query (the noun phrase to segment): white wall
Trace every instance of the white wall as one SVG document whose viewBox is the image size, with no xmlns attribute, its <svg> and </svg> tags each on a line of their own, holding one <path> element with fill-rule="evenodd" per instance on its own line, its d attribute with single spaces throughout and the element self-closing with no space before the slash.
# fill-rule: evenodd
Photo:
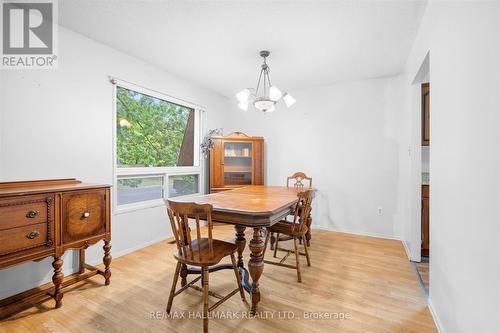
<svg viewBox="0 0 500 333">
<path fill-rule="evenodd" d="M 430 147 L 428 146 L 422 146 L 421 151 L 421 156 L 422 162 L 421 160 L 422 166 L 422 173 L 429 173 L 430 167 Z"/>
<path fill-rule="evenodd" d="M 399 238 L 401 233 L 401 222 L 397 222 L 398 210 L 398 182 L 400 154 L 406 151 L 399 146 L 400 111 L 404 106 L 403 76 L 377 79 L 318 87 L 292 92 L 298 103 L 288 110 L 283 104 L 272 114 L 264 114 L 252 109 L 246 112 L 235 109 L 236 123 L 240 125 L 239 129 L 251 135 L 263 135 L 266 143 L 266 183 L 270 185 L 285 185 L 286 177 L 296 171 L 302 171 L 313 177 L 313 184 L 318 191 L 314 202 L 313 217 L 313 226 L 336 230 L 394 238 Z M 377 216 L 377 207 L 383 207 L 383 216 Z"/>
<path fill-rule="evenodd" d="M 500 151 L 498 147 L 500 140 L 500 2 L 464 1 L 460 2 L 442 1 L 430 1 L 427 8 L 407 65 L 409 78 L 414 76 L 428 51 L 430 51 L 431 119 L 431 133 L 430 168 L 431 177 L 430 218 L 430 305 L 442 330 L 448 332 L 500 332 L 500 246 Z M 408 80 L 407 89 L 410 94 L 414 89 Z"/>
<path fill-rule="evenodd" d="M 417 222 L 411 208 L 421 178 L 408 155 L 408 147 L 412 148 L 412 156 L 419 156 L 419 116 L 414 101 L 419 94 L 412 82 L 426 54 L 430 51 L 431 113 L 431 197 L 430 202 L 431 238 L 430 303 L 441 327 L 448 332 L 485 332 L 500 331 L 500 252 L 498 244 L 500 233 L 500 149 L 500 2 L 472 2 L 430 1 L 409 59 L 405 76 L 347 83 L 292 92 L 299 102 L 291 109 L 278 109 L 274 114 L 264 115 L 254 111 L 224 113 L 234 102 L 168 74 L 159 69 L 64 29 L 60 29 L 60 68 L 54 71 L 2 71 L 0 79 L 0 180 L 70 177 L 99 182 L 112 182 L 111 130 L 112 90 L 107 78 L 109 74 L 206 106 L 208 110 L 206 128 L 221 127 L 241 130 L 251 135 L 263 135 L 266 140 L 266 176 L 268 184 L 282 185 L 288 174 L 300 169 L 313 177 L 318 193 L 314 209 L 314 226 L 381 236 L 408 238 Z M 169 231 L 162 208 L 155 208 L 113 217 L 113 256 L 168 236 Z M 50 259 L 0 271 L 0 298 L 51 279 Z M 90 261 L 99 261 L 102 254 L 95 246 L 89 254 Z M 377 216 L 377 206 L 384 207 L 384 216 Z M 65 261 L 72 263 L 72 256 L 66 256 Z"/>
<path fill-rule="evenodd" d="M 59 68 L 55 70 L 45 70 L 1 71 L 0 83 L 0 181 L 73 177 L 86 181 L 112 184 L 112 116 L 113 104 L 112 87 L 107 76 L 112 75 L 206 107 L 206 128 L 227 127 L 230 118 L 225 112 L 229 106 L 226 98 L 167 73 L 162 70 L 63 28 L 59 28 Z M 116 256 L 167 237 L 170 232 L 163 206 L 125 214 L 115 215 L 112 220 L 112 255 Z M 0 271 L 0 298 L 50 280 L 52 275 L 51 258 L 38 263 L 30 263 Z M 88 250 L 88 261 L 92 263 L 100 262 L 102 257 L 101 245 L 95 245 Z M 76 255 L 65 255 L 65 274 L 72 272 Z"/>
</svg>

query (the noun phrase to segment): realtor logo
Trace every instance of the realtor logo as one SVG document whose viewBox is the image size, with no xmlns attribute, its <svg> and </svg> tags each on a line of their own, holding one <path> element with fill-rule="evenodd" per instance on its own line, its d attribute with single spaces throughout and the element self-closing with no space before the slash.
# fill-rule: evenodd
<svg viewBox="0 0 500 333">
<path fill-rule="evenodd" d="M 57 57 L 55 53 L 56 47 L 57 14 L 55 1 L 45 0 L 46 1 L 32 0 L 28 2 L 16 1 L 2 1 L 2 58 L 1 67 L 18 69 L 25 68 L 55 68 L 57 64 Z"/>
</svg>

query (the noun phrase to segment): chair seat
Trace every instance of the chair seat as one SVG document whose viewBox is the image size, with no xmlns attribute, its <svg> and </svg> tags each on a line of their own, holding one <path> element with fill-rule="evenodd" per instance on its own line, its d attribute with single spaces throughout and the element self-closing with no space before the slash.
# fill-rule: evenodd
<svg viewBox="0 0 500 333">
<path fill-rule="evenodd" d="M 271 232 L 289 235 L 299 235 L 304 234 L 307 230 L 307 226 L 303 225 L 302 229 L 298 228 L 301 226 L 299 224 L 295 224 L 295 229 L 293 228 L 294 224 L 292 222 L 285 220 L 281 220 L 270 227 L 267 229 Z"/>
<path fill-rule="evenodd" d="M 216 265 L 226 256 L 236 253 L 237 247 L 234 243 L 213 239 L 213 253 L 210 255 L 208 238 L 201 238 L 199 245 L 197 240 L 191 241 L 192 252 L 185 246 L 185 253 L 181 253 L 178 251 L 174 253 L 174 257 L 179 261 L 185 264 L 196 266 Z"/>
</svg>

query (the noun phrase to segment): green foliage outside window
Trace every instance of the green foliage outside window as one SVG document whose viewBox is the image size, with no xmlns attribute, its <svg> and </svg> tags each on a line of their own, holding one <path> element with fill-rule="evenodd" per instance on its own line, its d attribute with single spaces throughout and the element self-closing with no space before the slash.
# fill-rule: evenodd
<svg viewBox="0 0 500 333">
<path fill-rule="evenodd" d="M 119 167 L 169 167 L 177 165 L 189 117 L 194 110 L 117 86 L 116 98 L 117 104 L 117 162 Z"/>
</svg>

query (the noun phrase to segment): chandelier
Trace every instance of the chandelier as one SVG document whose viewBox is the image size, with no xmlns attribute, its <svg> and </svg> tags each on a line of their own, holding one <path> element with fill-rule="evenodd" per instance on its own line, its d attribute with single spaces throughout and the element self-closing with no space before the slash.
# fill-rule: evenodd
<svg viewBox="0 0 500 333">
<path fill-rule="evenodd" d="M 269 51 L 264 50 L 259 53 L 263 60 L 259 77 L 256 89 L 246 88 L 235 95 L 239 103 L 238 107 L 246 112 L 250 103 L 257 109 L 266 113 L 273 112 L 277 103 L 282 99 L 287 107 L 291 107 L 296 101 L 291 95 L 285 92 L 284 94 L 277 87 L 272 85 L 270 80 L 269 73 L 270 69 L 266 62 L 266 58 L 270 55 Z"/>
</svg>

